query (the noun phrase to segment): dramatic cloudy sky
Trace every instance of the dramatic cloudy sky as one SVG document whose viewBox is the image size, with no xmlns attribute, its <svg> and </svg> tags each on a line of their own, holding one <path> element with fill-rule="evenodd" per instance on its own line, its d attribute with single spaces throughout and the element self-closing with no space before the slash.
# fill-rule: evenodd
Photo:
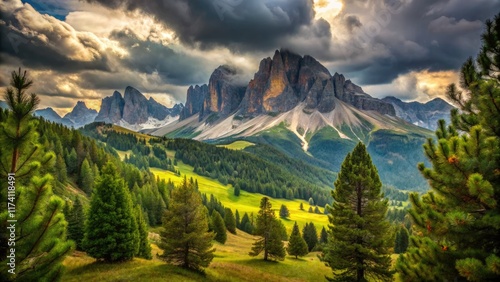
<svg viewBox="0 0 500 282">
<path fill-rule="evenodd" d="M 207 83 L 212 70 L 222 64 L 231 64 L 243 70 L 247 81 L 251 79 L 261 59 L 272 55 L 275 49 L 283 48 L 316 57 L 332 72 L 342 73 L 376 97 L 392 95 L 405 100 L 425 101 L 444 94 L 447 85 L 458 80 L 457 71 L 466 58 L 477 54 L 485 20 L 500 12 L 500 0 L 236 0 L 50 0 L 40 1 L 2 0 L 0 4 L 0 63 L 0 89 L 2 93 L 9 81 L 10 72 L 20 66 L 29 70 L 35 81 L 32 91 L 41 95 L 42 107 L 51 106 L 61 114 L 68 112 L 78 100 L 85 100 L 90 107 L 98 109 L 102 97 L 111 95 L 114 90 L 122 91 L 128 84 L 168 106 L 184 101 L 188 85 Z"/>
</svg>

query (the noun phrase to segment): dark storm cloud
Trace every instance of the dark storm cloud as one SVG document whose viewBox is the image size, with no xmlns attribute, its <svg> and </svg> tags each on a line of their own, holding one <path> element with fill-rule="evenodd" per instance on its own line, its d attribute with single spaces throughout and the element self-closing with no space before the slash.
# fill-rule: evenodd
<svg viewBox="0 0 500 282">
<path fill-rule="evenodd" d="M 77 32 L 70 26 L 50 16 L 40 14 L 29 5 L 25 5 L 20 7 L 1 11 L 2 15 L 2 19 L 0 22 L 0 34 L 2 34 L 2 39 L 0 43 L 0 56 L 5 59 L 12 57 L 18 58 L 23 65 L 32 69 L 47 69 L 56 70 L 62 72 L 73 72 L 88 69 L 109 70 L 108 56 L 101 50 L 100 43 L 96 37 L 90 34 Z M 15 1 L 7 1 L 14 3 Z"/>
<path fill-rule="evenodd" d="M 207 80 L 207 74 L 213 71 L 213 64 L 204 58 L 197 58 L 176 51 L 160 43 L 149 40 L 141 40 L 135 35 L 133 31 L 127 29 L 120 31 L 116 31 L 111 34 L 110 38 L 119 42 L 121 46 L 127 50 L 129 55 L 122 59 L 122 64 L 129 69 L 142 73 L 151 74 L 156 73 L 167 83 L 178 85 L 189 85 L 203 82 Z"/>
<path fill-rule="evenodd" d="M 458 69 L 469 56 L 475 56 L 481 44 L 480 37 L 486 19 L 490 18 L 500 11 L 500 1 L 492 0 L 465 1 L 451 0 L 425 0 L 413 1 L 391 0 L 375 0 L 355 1 L 344 1 L 344 9 L 338 17 L 339 23 L 344 22 L 346 30 L 350 30 L 350 18 L 354 16 L 358 17 L 363 26 L 354 30 L 350 35 L 350 39 L 342 45 L 338 44 L 337 48 L 345 48 L 341 55 L 336 54 L 332 60 L 343 60 L 341 71 L 348 72 L 350 76 L 354 76 L 359 84 L 380 84 L 389 83 L 400 75 L 410 71 L 427 69 L 431 71 L 454 70 Z"/>
<path fill-rule="evenodd" d="M 282 38 L 298 33 L 302 26 L 312 25 L 314 18 L 313 2 L 309 0 L 218 0 L 153 0 L 149 1 L 131 0 L 86 0 L 90 2 L 97 2 L 112 8 L 123 8 L 127 10 L 139 10 L 151 14 L 174 30 L 179 38 L 183 43 L 204 48 L 219 46 L 224 46 L 234 50 L 270 50 L 278 47 Z"/>
</svg>

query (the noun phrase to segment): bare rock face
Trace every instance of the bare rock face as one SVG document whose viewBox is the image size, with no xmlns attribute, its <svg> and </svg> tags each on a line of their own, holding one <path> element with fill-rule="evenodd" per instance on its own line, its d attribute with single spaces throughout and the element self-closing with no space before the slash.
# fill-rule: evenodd
<svg viewBox="0 0 500 282">
<path fill-rule="evenodd" d="M 194 115 L 202 111 L 204 101 L 206 96 L 208 96 L 208 86 L 205 84 L 201 86 L 195 85 L 197 86 L 190 86 L 187 92 L 187 98 L 185 106 L 180 113 L 180 117 L 179 120 L 183 120 Z"/>
<path fill-rule="evenodd" d="M 202 119 L 213 113 L 218 113 L 220 117 L 226 116 L 233 112 L 240 104 L 245 92 L 246 86 L 240 80 L 239 75 L 237 70 L 227 65 L 224 65 L 217 68 L 212 74 L 209 81 L 208 89 L 208 93 L 205 95 L 201 112 L 200 119 Z"/>
<path fill-rule="evenodd" d="M 396 115 L 393 106 L 378 99 L 373 98 L 364 92 L 360 87 L 345 79 L 343 75 L 336 73 L 332 76 L 326 68 L 313 58 L 307 55 L 302 57 L 285 50 L 275 51 L 273 58 L 267 58 L 261 61 L 259 70 L 249 84 L 239 110 L 239 114 L 248 115 L 273 112 L 285 112 L 292 109 L 302 102 L 306 102 L 306 111 L 317 109 L 323 113 L 332 111 L 335 107 L 335 103 L 337 99 L 350 104 L 359 109 L 377 111 L 383 114 Z"/>
<path fill-rule="evenodd" d="M 128 86 L 125 90 L 124 99 L 124 105 L 122 119 L 130 124 L 140 124 L 146 122 L 148 119 L 148 101 L 145 96 L 136 89 L 132 87 Z"/>
<path fill-rule="evenodd" d="M 96 121 L 102 121 L 108 123 L 116 123 L 122 118 L 124 106 L 125 102 L 121 94 L 117 91 L 115 91 L 112 96 L 103 98 L 101 104 L 101 108 L 95 120 Z"/>
</svg>

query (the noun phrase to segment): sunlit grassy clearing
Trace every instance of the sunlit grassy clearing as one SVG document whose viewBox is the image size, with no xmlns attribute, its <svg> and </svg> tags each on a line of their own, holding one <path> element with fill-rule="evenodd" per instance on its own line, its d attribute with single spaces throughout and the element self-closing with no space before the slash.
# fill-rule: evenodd
<svg viewBox="0 0 500 282">
<path fill-rule="evenodd" d="M 255 145 L 256 144 L 246 141 L 239 140 L 229 144 L 223 145 L 216 145 L 219 147 L 223 147 L 234 150 L 241 150 L 246 148 L 247 147 Z"/>
<path fill-rule="evenodd" d="M 198 181 L 200 192 L 208 195 L 212 194 L 226 206 L 233 210 L 237 209 L 242 217 L 245 212 L 252 213 L 256 216 L 259 210 L 260 201 L 265 195 L 257 193 L 249 193 L 245 191 L 241 191 L 240 196 L 234 196 L 234 191 L 232 185 L 223 185 L 219 182 L 214 180 L 194 173 L 192 167 L 179 161 L 177 168 L 181 173 L 181 177 L 171 172 L 155 168 L 150 169 L 154 174 L 164 179 L 171 179 L 175 184 L 180 183 L 185 175 L 189 178 L 192 177 Z M 294 223 L 296 220 L 301 228 L 308 222 L 314 223 L 319 232 L 323 226 L 327 227 L 328 223 L 328 219 L 326 215 L 322 214 L 308 213 L 309 202 L 302 200 L 271 199 L 271 203 L 277 215 L 282 204 L 286 205 L 290 212 L 290 218 L 282 220 L 290 233 Z M 304 210 L 299 209 L 302 202 Z M 319 210 L 323 213 L 323 207 Z"/>
</svg>

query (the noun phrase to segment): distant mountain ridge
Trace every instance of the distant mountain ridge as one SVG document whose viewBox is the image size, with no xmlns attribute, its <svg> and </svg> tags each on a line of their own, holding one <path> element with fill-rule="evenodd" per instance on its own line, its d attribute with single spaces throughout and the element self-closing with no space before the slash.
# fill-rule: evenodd
<svg viewBox="0 0 500 282">
<path fill-rule="evenodd" d="M 78 128 L 90 123 L 94 121 L 94 120 L 97 115 L 97 111 L 93 109 L 89 109 L 83 101 L 78 101 L 77 103 L 71 112 L 65 115 L 63 119 L 68 120 L 72 123 L 75 128 Z"/>
<path fill-rule="evenodd" d="M 405 102 L 395 97 L 390 96 L 382 99 L 384 101 L 392 104 L 396 111 L 397 116 L 413 124 L 432 130 L 436 130 L 439 119 L 444 119 L 449 125 L 450 121 L 450 112 L 454 107 L 441 98 L 436 98 L 425 103 L 415 102 Z"/>
<path fill-rule="evenodd" d="M 184 107 L 182 104 L 176 104 L 173 108 L 169 108 L 155 101 L 152 97 L 148 99 L 139 91 L 131 86 L 126 86 L 123 98 L 120 92 L 114 91 L 113 95 L 102 99 L 101 107 L 99 112 L 95 118 L 96 123 L 99 121 L 119 125 L 133 130 L 137 130 L 154 127 L 159 127 L 177 120 Z"/>
</svg>

